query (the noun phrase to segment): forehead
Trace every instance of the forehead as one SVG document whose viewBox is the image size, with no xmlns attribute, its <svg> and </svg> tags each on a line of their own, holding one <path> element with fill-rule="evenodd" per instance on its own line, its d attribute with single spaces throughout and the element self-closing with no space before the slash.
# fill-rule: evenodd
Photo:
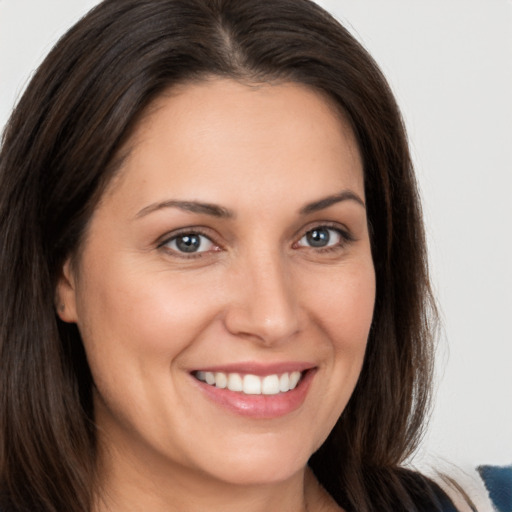
<svg viewBox="0 0 512 512">
<path fill-rule="evenodd" d="M 333 101 L 317 91 L 296 83 L 260 84 L 248 84 L 226 79 L 215 78 L 199 82 L 182 84 L 171 89 L 156 99 L 141 118 L 127 145 L 128 152 L 117 178 L 114 189 L 127 180 L 136 181 L 137 194 L 143 193 L 144 187 L 152 177 L 164 183 L 171 180 L 173 193 L 179 193 L 182 184 L 194 189 L 196 194 L 222 180 L 254 191 L 258 188 L 280 178 L 288 181 L 288 187 L 307 189 L 313 194 L 320 180 L 338 181 L 341 188 L 344 181 L 364 195 L 361 158 L 351 127 Z"/>
</svg>

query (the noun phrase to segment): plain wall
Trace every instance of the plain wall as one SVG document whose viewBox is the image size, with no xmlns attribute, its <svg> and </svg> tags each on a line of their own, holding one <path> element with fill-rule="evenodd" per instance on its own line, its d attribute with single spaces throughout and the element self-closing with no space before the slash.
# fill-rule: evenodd
<svg viewBox="0 0 512 512">
<path fill-rule="evenodd" d="M 427 452 L 431 461 L 444 459 L 462 465 L 512 463 L 512 337 L 510 323 L 512 311 L 512 2 L 504 0 L 320 0 L 320 4 L 335 14 L 371 52 L 388 78 L 402 108 L 409 134 L 423 199 L 431 259 L 432 279 L 443 317 L 443 327 L 438 358 L 436 406 L 418 464 Z M 0 127 L 4 125 L 14 103 L 36 67 L 60 35 L 94 4 L 96 0 L 0 0 Z"/>
</svg>

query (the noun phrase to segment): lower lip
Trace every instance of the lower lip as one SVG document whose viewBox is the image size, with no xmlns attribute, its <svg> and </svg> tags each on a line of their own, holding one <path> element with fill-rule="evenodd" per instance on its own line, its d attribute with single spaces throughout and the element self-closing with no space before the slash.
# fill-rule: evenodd
<svg viewBox="0 0 512 512">
<path fill-rule="evenodd" d="M 202 392 L 211 400 L 217 404 L 239 415 L 249 417 L 260 419 L 270 419 L 284 416 L 298 409 L 304 402 L 315 373 L 315 369 L 310 369 L 303 375 L 296 388 L 287 392 L 270 395 L 250 395 L 239 392 L 230 391 L 226 388 L 222 389 L 205 383 L 191 376 L 199 386 Z"/>
</svg>

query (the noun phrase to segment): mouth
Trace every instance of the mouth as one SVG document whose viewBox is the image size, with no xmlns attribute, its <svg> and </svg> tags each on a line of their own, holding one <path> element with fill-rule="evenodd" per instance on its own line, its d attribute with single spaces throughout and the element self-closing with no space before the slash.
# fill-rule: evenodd
<svg viewBox="0 0 512 512">
<path fill-rule="evenodd" d="M 289 392 L 296 388 L 308 370 L 301 371 L 295 370 L 290 372 L 276 373 L 262 376 L 251 374 L 243 374 L 235 372 L 225 372 L 197 371 L 192 374 L 196 379 L 210 386 L 235 392 L 247 395 L 275 395 Z"/>
<path fill-rule="evenodd" d="M 305 401 L 310 387 L 318 369 L 315 365 L 304 363 L 288 363 L 265 366 L 250 363 L 225 367 L 207 368 L 192 371 L 191 376 L 207 399 L 224 409 L 236 414 L 257 419 L 270 419 L 285 416 L 300 408 Z"/>
</svg>

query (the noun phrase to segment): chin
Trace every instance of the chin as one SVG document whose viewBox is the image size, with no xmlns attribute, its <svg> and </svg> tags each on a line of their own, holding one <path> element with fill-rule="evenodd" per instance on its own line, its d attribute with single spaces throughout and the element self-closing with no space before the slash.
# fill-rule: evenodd
<svg viewBox="0 0 512 512">
<path fill-rule="evenodd" d="M 273 484 L 286 481 L 304 469 L 314 449 L 305 450 L 306 443 L 298 444 L 295 438 L 290 445 L 282 439 L 264 443 L 259 439 L 251 445 L 243 447 L 234 444 L 227 453 L 223 453 L 220 457 L 213 457 L 202 461 L 208 465 L 207 471 L 217 479 L 233 485 L 258 485 Z"/>
</svg>

